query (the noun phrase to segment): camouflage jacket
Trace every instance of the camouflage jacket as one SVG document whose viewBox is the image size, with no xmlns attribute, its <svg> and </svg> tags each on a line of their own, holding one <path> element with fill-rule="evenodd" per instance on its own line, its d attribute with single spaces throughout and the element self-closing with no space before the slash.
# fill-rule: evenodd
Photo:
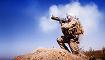
<svg viewBox="0 0 105 60">
<path fill-rule="evenodd" d="M 82 27 L 79 21 L 80 20 L 73 19 L 69 22 L 63 23 L 61 23 L 61 28 L 64 35 L 76 34 L 75 35 L 83 34 L 83 32 L 84 32 Z"/>
</svg>

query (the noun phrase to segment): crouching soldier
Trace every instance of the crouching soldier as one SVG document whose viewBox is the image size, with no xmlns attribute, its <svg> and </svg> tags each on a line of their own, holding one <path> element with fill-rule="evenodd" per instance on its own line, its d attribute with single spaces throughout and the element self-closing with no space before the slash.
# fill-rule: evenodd
<svg viewBox="0 0 105 60">
<path fill-rule="evenodd" d="M 70 51 L 71 50 L 72 53 L 77 54 L 79 53 L 79 46 L 78 48 L 79 40 L 78 42 L 80 34 L 83 34 L 83 30 L 79 21 L 78 18 L 68 15 L 67 18 L 64 18 L 62 19 L 58 17 L 52 16 L 51 19 L 56 20 L 60 22 L 61 28 L 63 35 L 57 38 L 57 41 L 59 45 L 61 48 L 66 50 L 70 52 Z M 70 49 L 70 50 L 68 49 L 66 45 L 64 44 L 67 43 L 69 45 Z"/>
</svg>

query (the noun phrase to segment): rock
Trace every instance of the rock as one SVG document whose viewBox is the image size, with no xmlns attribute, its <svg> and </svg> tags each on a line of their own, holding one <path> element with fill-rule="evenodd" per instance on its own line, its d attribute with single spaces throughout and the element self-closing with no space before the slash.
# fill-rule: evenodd
<svg viewBox="0 0 105 60">
<path fill-rule="evenodd" d="M 70 53 L 67 51 L 63 49 L 56 49 L 52 48 L 54 49 L 41 48 L 39 49 L 38 49 L 35 51 L 31 53 L 25 55 L 19 56 L 16 57 L 15 60 L 88 60 L 84 57 L 75 55 L 71 53 Z"/>
</svg>

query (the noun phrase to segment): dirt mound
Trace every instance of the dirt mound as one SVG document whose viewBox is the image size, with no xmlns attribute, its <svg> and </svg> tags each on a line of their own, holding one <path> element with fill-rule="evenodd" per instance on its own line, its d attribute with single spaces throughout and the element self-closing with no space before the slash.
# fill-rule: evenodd
<svg viewBox="0 0 105 60">
<path fill-rule="evenodd" d="M 86 60 L 86 58 L 85 58 L 81 56 L 81 57 L 68 52 L 68 51 L 61 49 L 54 49 L 40 48 L 42 49 L 37 49 L 37 50 L 29 54 L 27 54 L 22 56 L 18 56 L 14 59 L 17 60 Z"/>
</svg>

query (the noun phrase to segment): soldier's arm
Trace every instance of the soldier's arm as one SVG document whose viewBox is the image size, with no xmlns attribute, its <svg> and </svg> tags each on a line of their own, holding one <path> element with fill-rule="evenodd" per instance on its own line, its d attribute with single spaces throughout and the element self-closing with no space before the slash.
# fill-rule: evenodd
<svg viewBox="0 0 105 60">
<path fill-rule="evenodd" d="M 68 28 L 72 28 L 76 26 L 77 22 L 76 20 L 71 21 L 73 22 L 69 22 L 68 27 Z"/>
</svg>

